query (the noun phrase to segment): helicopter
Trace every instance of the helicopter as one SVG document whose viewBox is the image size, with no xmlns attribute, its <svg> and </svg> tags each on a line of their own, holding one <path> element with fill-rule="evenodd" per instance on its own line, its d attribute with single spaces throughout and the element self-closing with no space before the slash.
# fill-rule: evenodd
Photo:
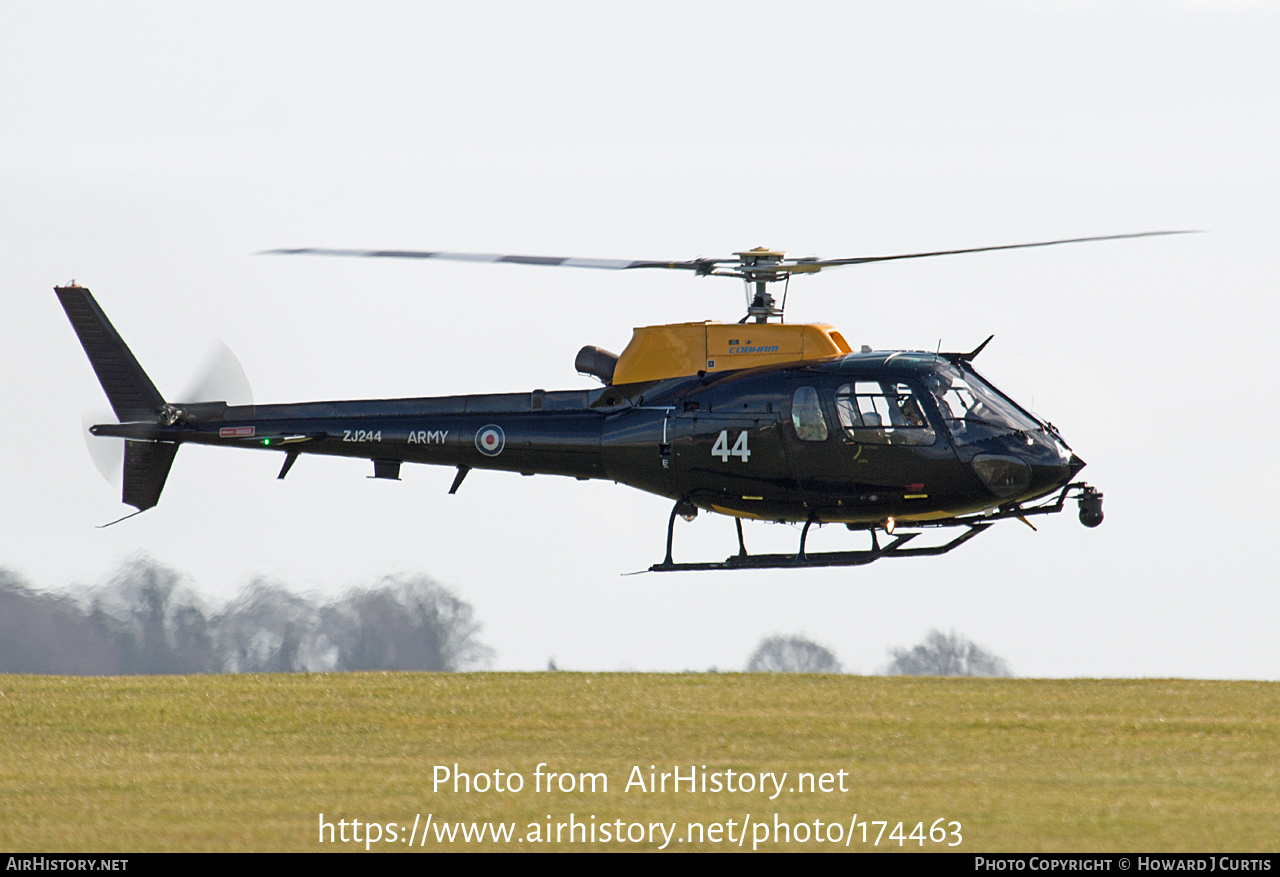
<svg viewBox="0 0 1280 877">
<path fill-rule="evenodd" d="M 882 559 L 946 554 L 1002 521 L 1059 513 L 1075 499 L 1080 522 L 1091 529 L 1103 523 L 1102 492 L 1076 477 L 1085 465 L 1052 423 L 1036 417 L 976 371 L 973 364 L 992 337 L 967 352 L 853 349 L 833 325 L 785 323 L 784 312 L 790 277 L 854 264 L 1183 233 L 1161 231 L 938 251 L 835 259 L 790 258 L 782 251 L 760 247 L 725 257 L 663 262 L 425 251 L 301 248 L 263 251 L 272 254 L 508 263 L 610 270 L 663 269 L 742 279 L 748 312 L 736 323 L 698 322 L 637 327 L 621 355 L 587 345 L 575 357 L 576 370 L 600 382 L 594 389 L 234 406 L 224 401 L 170 402 L 163 398 L 88 289 L 73 283 L 54 288 L 119 422 L 92 425 L 91 435 L 125 440 L 122 500 L 140 513 L 156 506 L 179 448 L 188 443 L 282 453 L 281 480 L 304 453 L 369 459 L 374 478 L 397 480 L 405 462 L 454 467 L 453 496 L 473 469 L 609 480 L 671 499 L 664 560 L 649 567 L 650 572 L 861 566 Z M 719 561 L 676 562 L 673 557 L 675 523 L 706 511 L 734 518 L 738 551 Z M 803 524 L 795 553 L 751 554 L 745 544 L 742 520 Z M 869 534 L 869 548 L 807 552 L 809 529 L 829 523 Z M 936 545 L 911 544 L 923 531 L 948 530 L 949 540 Z M 771 292 L 781 282 L 781 301 Z"/>
</svg>

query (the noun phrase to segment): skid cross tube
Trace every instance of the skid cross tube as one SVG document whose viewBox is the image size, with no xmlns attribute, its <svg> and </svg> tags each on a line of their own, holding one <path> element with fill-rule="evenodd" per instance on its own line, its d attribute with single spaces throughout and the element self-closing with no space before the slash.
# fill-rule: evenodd
<svg viewBox="0 0 1280 877">
<path fill-rule="evenodd" d="M 677 502 L 670 513 L 667 531 L 665 560 L 660 566 L 665 567 L 674 567 L 672 554 L 673 548 L 673 536 L 674 526 L 681 503 Z"/>
</svg>

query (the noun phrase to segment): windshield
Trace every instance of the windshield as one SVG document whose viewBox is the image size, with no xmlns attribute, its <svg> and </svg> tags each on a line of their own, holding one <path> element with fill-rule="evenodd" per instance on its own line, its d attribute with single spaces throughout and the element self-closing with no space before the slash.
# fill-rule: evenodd
<svg viewBox="0 0 1280 877">
<path fill-rule="evenodd" d="M 949 364 L 938 368 L 934 373 L 924 377 L 925 384 L 937 402 L 942 417 L 958 444 L 965 444 L 1012 432 L 1027 432 L 1039 430 L 1042 426 L 973 372 L 960 370 Z"/>
</svg>

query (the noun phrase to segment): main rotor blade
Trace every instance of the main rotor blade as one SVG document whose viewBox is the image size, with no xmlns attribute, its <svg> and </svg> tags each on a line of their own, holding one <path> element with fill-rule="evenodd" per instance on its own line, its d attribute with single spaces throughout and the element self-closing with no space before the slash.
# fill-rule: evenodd
<svg viewBox="0 0 1280 877">
<path fill-rule="evenodd" d="M 778 280 L 790 274 L 817 273 L 824 268 L 876 262 L 993 251 L 1052 246 L 1066 244 L 1194 233 L 1186 230 L 1175 230 L 1086 237 L 1026 243 L 899 254 L 831 259 L 812 257 L 786 259 L 779 253 L 768 253 L 773 259 L 747 263 L 745 257 L 755 255 L 755 250 L 737 254 L 738 258 L 697 259 L 669 261 L 623 260 L 585 258 L 404 250 L 369 250 L 326 248 L 285 248 L 262 251 L 258 254 L 281 255 L 313 255 L 347 257 L 421 260 L 435 259 L 481 263 L 502 263 L 614 270 L 649 268 L 688 270 L 700 275 L 714 274 L 757 280 Z"/>
<path fill-rule="evenodd" d="M 839 259 L 807 259 L 799 261 L 795 269 L 787 262 L 786 268 L 798 273 L 816 268 L 829 267 L 884 261 L 920 258 L 958 254 L 1051 246 L 1065 244 L 1197 233 L 1190 230 L 1170 230 L 1102 236 L 1087 237 L 1049 241 L 925 252 L 864 257 L 855 257 Z"/>
<path fill-rule="evenodd" d="M 337 249 L 332 248 L 284 248 L 263 251 L 258 254 L 277 255 L 314 255 L 348 257 L 423 260 L 434 259 L 483 263 L 504 263 L 612 270 L 625 270 L 639 268 L 655 268 L 709 271 L 718 263 L 737 261 L 733 259 L 710 260 L 702 259 L 679 261 L 644 261 L 585 258 L 472 253 L 436 251 Z"/>
</svg>

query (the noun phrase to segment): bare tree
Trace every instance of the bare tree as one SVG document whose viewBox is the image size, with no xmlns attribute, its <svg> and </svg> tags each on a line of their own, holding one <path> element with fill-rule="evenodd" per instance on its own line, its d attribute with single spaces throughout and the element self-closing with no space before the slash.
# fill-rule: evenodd
<svg viewBox="0 0 1280 877">
<path fill-rule="evenodd" d="M 834 653 L 829 649 L 800 636 L 773 636 L 762 640 L 751 656 L 747 664 L 747 672 L 815 673 L 841 673 L 842 668 Z"/>
<path fill-rule="evenodd" d="M 891 660 L 883 672 L 887 675 L 996 677 L 1010 677 L 1014 674 L 1003 659 L 989 653 L 971 641 L 953 632 L 947 636 L 936 630 L 931 630 L 922 642 L 909 650 L 896 648 L 890 650 Z"/>
<path fill-rule="evenodd" d="M 214 648 L 211 627 L 198 597 L 182 583 L 180 574 L 143 555 L 126 563 L 108 586 L 95 592 L 89 615 L 102 628 L 114 630 L 123 655 L 123 672 L 127 674 L 180 674 L 218 672 L 222 669 Z"/>
<path fill-rule="evenodd" d="M 280 585 L 256 579 L 214 619 L 215 639 L 226 670 L 230 672 L 269 672 L 330 671 L 336 668 L 338 651 L 322 631 L 319 609 L 306 598 L 290 593 Z"/>
<path fill-rule="evenodd" d="M 88 616 L 72 597 L 34 592 L 18 575 L 0 569 L 0 673 L 46 673 L 79 675 L 116 674 L 123 671 L 123 660 L 115 632 L 104 625 L 102 619 Z"/>
<path fill-rule="evenodd" d="M 476 639 L 481 626 L 474 618 L 471 607 L 425 575 L 407 578 L 386 578 L 374 589 L 352 592 L 342 600 L 321 610 L 324 631 L 338 647 L 338 670 L 411 670 L 452 671 L 487 665 L 493 651 Z"/>
</svg>

